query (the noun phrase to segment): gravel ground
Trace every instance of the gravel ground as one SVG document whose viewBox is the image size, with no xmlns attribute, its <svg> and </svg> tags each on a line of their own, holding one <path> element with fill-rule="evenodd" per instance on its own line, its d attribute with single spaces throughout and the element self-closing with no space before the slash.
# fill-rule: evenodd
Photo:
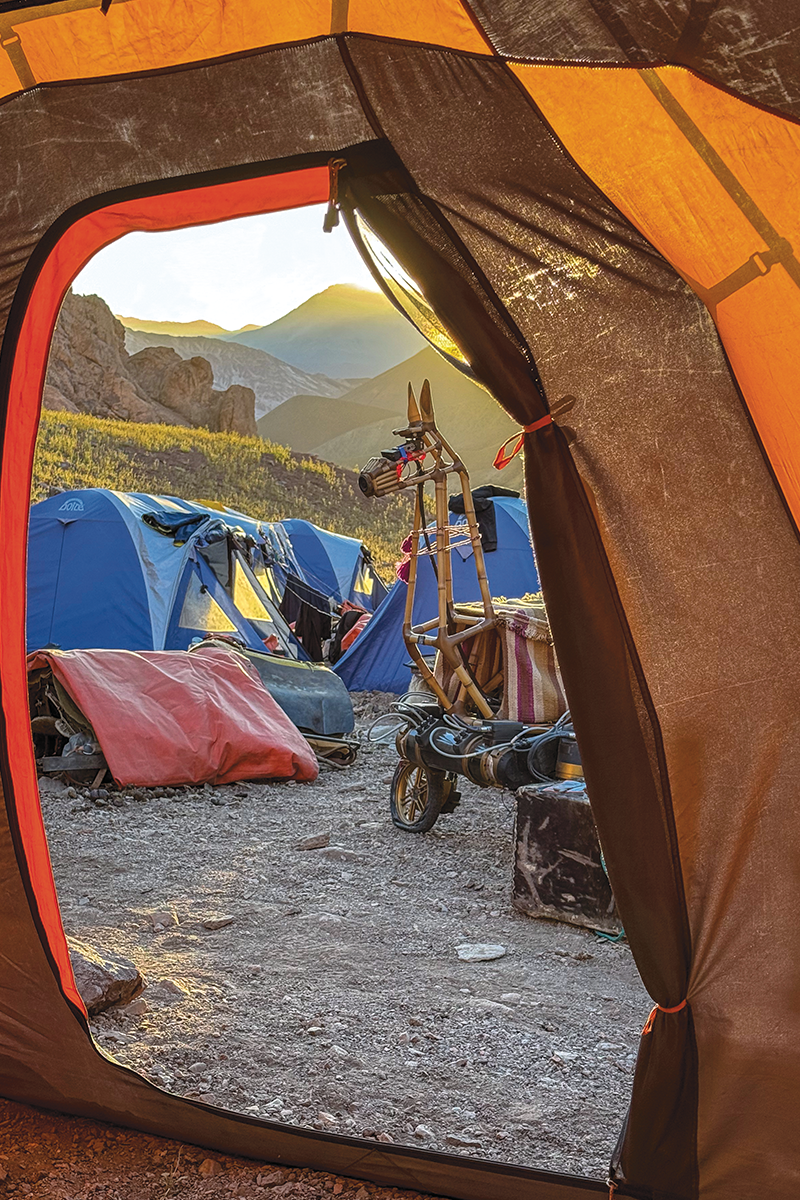
<svg viewBox="0 0 800 1200">
<path fill-rule="evenodd" d="M 96 1040 L 120 1061 L 174 1092 L 287 1123 L 603 1178 L 627 1105 L 638 1035 L 650 1006 L 626 945 L 603 942 L 587 931 L 524 917 L 511 906 L 513 796 L 463 785 L 461 806 L 424 836 L 395 830 L 388 814 L 388 785 L 397 758 L 393 748 L 365 743 L 354 768 L 323 772 L 314 784 L 250 784 L 210 789 L 130 791 L 97 800 L 43 793 L 43 807 L 66 932 L 100 950 L 114 950 L 136 962 L 148 984 L 140 999 L 92 1019 Z M 491 962 L 461 962 L 455 949 L 463 942 L 501 944 L 506 953 Z M 385 697 L 369 695 L 356 698 L 362 724 L 387 704 Z M 330 843 L 314 850 L 297 847 L 316 834 Z"/>
</svg>

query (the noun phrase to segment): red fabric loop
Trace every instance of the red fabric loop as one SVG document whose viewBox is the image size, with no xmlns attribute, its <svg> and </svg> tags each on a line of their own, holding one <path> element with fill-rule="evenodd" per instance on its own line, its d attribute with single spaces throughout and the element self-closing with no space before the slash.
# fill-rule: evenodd
<svg viewBox="0 0 800 1200">
<path fill-rule="evenodd" d="M 687 999 L 683 999 L 676 1007 L 666 1007 L 656 1004 L 650 1013 L 644 1026 L 642 1032 L 642 1036 L 649 1034 L 652 1029 L 657 1012 L 660 1011 L 667 1014 L 673 1014 L 678 1012 L 687 1006 Z"/>
<path fill-rule="evenodd" d="M 548 413 L 547 415 L 530 424 L 523 427 L 524 432 L 528 433 L 536 431 L 539 429 L 552 422 L 552 416 Z"/>
<path fill-rule="evenodd" d="M 501 446 L 497 452 L 493 465 L 495 469 L 502 470 L 510 463 L 523 446 L 525 434 L 534 432 L 552 422 L 552 418 L 549 414 L 524 427 L 521 432 L 511 435 Z M 510 452 L 506 454 L 506 447 L 514 440 L 514 445 Z"/>
<path fill-rule="evenodd" d="M 678 1005 L 671 1008 L 665 1007 L 657 1004 L 656 1008 L 665 1013 L 675 1013 L 682 1010 L 687 1004 L 687 1000 L 685 999 Z"/>
</svg>

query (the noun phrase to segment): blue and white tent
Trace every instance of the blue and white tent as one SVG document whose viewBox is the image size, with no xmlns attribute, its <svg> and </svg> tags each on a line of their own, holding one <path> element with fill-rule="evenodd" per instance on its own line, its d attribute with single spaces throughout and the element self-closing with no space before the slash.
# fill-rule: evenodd
<svg viewBox="0 0 800 1200">
<path fill-rule="evenodd" d="M 133 650 L 186 649 L 194 637 L 223 632 L 237 637 L 252 649 L 264 649 L 264 639 L 275 633 L 284 652 L 305 658 L 278 611 L 286 573 L 298 569 L 284 534 L 234 512 L 217 510 L 170 497 L 118 492 L 105 489 L 67 491 L 32 506 L 29 527 L 27 644 L 29 652 L 53 644 L 65 649 L 118 648 Z"/>
<path fill-rule="evenodd" d="M 288 536 L 306 582 L 336 602 L 349 601 L 371 612 L 376 610 L 387 595 L 387 588 L 374 570 L 370 553 L 360 540 L 330 532 L 302 519 L 286 519 L 280 523 Z"/>
<path fill-rule="evenodd" d="M 364 631 L 333 668 L 350 690 L 378 690 L 403 694 L 408 689 L 411 679 L 408 651 L 401 636 L 408 585 L 398 580 Z M 493 501 L 496 519 L 497 549 L 485 554 L 486 567 L 492 596 L 509 598 L 537 592 L 540 587 L 529 531 L 526 504 L 517 497 L 495 497 Z M 451 551 L 454 597 L 457 603 L 480 600 L 480 594 L 471 546 L 465 544 Z M 438 606 L 437 585 L 430 557 L 420 555 L 417 588 L 413 613 L 414 624 L 435 618 Z M 450 526 L 464 523 L 464 517 L 450 513 Z"/>
</svg>

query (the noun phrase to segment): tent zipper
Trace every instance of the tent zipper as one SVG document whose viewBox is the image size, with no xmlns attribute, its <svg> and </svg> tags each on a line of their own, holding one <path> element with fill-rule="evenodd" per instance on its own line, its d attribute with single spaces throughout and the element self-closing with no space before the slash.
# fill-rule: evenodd
<svg viewBox="0 0 800 1200">
<path fill-rule="evenodd" d="M 344 158 L 334 158 L 328 161 L 329 177 L 329 191 L 328 204 L 323 223 L 323 232 L 330 233 L 339 223 L 339 212 L 340 208 L 339 193 L 339 171 L 348 164 Z"/>
</svg>

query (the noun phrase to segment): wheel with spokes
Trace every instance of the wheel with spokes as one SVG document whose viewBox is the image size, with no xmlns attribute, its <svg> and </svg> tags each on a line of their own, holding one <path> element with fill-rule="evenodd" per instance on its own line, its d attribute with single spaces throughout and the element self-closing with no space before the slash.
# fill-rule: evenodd
<svg viewBox="0 0 800 1200">
<path fill-rule="evenodd" d="M 391 782 L 390 810 L 393 823 L 402 830 L 421 833 L 430 830 L 435 823 L 444 805 L 450 798 L 453 788 L 453 778 L 443 772 L 420 766 L 405 759 L 400 759 Z"/>
</svg>

